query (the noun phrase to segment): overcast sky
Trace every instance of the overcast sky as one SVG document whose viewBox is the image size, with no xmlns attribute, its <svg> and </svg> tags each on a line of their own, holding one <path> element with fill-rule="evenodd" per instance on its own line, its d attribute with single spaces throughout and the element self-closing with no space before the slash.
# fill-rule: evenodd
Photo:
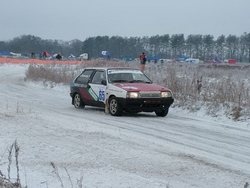
<svg viewBox="0 0 250 188">
<path fill-rule="evenodd" d="M 1 25 L 0 28 L 0 40 L 5 41 L 23 35 L 31 34 L 44 39 L 55 39 L 67 41 L 75 39 L 84 40 L 89 37 L 102 36 L 142 37 L 169 34 L 179 34 L 183 33 L 186 37 L 190 34 L 211 34 L 216 38 L 223 34 L 227 36 L 230 34 L 240 36 L 245 32 L 250 33 L 250 0 L 45 0 L 41 1 L 31 0 L 0 0 L 1 5 L 0 10 Z"/>
</svg>

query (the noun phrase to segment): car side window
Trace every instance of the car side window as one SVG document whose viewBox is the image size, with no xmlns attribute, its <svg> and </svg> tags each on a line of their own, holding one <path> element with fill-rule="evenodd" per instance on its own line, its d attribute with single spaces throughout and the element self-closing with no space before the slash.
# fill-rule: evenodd
<svg viewBox="0 0 250 188">
<path fill-rule="evenodd" d="M 96 84 L 101 84 L 102 80 L 106 80 L 105 72 L 103 71 L 96 71 L 96 73 L 94 75 L 91 83 Z"/>
<path fill-rule="evenodd" d="M 94 70 L 86 70 L 81 74 L 80 74 L 78 78 L 77 78 L 75 82 L 81 84 L 87 84 Z"/>
</svg>

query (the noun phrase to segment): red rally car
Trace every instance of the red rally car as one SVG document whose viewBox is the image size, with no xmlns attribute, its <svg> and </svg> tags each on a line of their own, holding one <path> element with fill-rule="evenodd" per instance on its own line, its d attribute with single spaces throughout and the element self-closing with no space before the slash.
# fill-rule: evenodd
<svg viewBox="0 0 250 188">
<path fill-rule="evenodd" d="M 174 101 L 173 95 L 171 90 L 167 88 L 154 84 L 144 73 L 137 69 L 131 68 L 116 68 L 118 67 L 110 68 L 99 68 L 87 68 L 79 75 L 74 79 L 70 87 L 70 95 L 72 98 L 72 104 L 77 108 L 84 108 L 85 105 L 101 107 L 105 108 L 105 112 L 109 113 L 115 116 L 120 116 L 125 111 L 133 113 L 144 112 L 155 112 L 156 115 L 164 117 L 168 114 L 169 108 Z"/>
</svg>

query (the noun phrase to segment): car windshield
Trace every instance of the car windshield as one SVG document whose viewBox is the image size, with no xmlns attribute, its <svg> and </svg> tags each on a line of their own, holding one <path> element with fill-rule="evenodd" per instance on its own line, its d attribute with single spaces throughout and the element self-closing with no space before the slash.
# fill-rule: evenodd
<svg viewBox="0 0 250 188">
<path fill-rule="evenodd" d="M 137 71 L 138 72 L 121 71 L 120 72 L 116 71 L 112 72 L 109 72 L 108 75 L 108 81 L 111 83 L 151 83 L 151 81 L 146 75 L 141 72 Z"/>
</svg>

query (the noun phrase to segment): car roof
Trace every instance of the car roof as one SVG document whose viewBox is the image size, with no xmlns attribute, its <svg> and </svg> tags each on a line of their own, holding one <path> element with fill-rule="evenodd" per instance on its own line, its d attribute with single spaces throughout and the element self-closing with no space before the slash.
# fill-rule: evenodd
<svg viewBox="0 0 250 188">
<path fill-rule="evenodd" d="M 88 69 L 103 70 L 140 70 L 136 68 L 124 67 L 88 67 L 86 68 L 85 69 L 85 70 Z"/>
</svg>

